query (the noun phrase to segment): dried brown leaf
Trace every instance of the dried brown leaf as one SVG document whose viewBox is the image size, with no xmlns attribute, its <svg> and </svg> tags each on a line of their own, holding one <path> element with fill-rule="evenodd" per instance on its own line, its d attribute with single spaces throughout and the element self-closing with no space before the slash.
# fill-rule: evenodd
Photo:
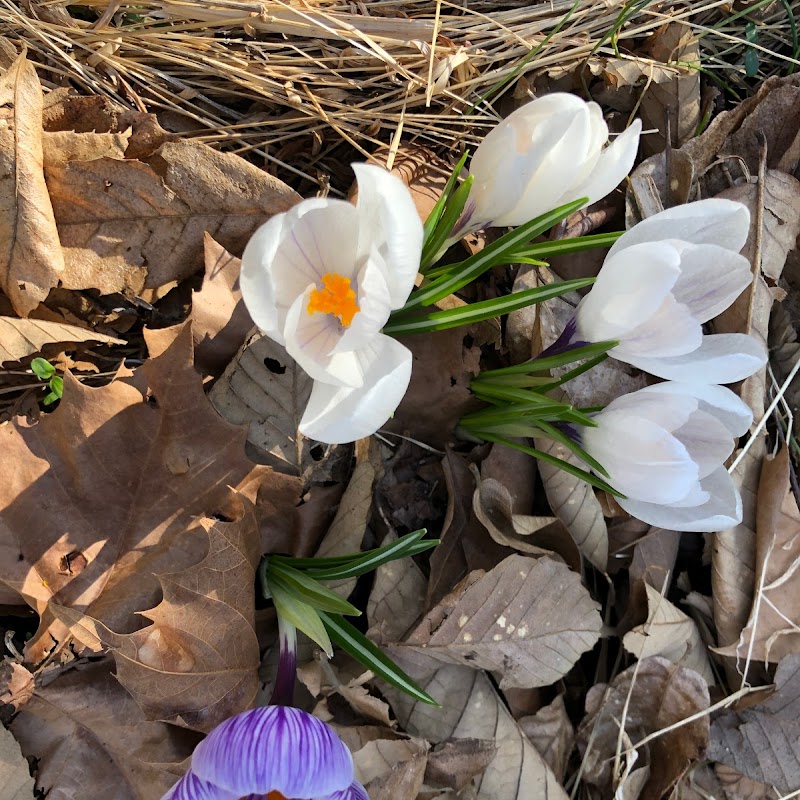
<svg viewBox="0 0 800 800">
<path fill-rule="evenodd" d="M 30 775 L 29 764 L 22 754 L 19 745 L 14 738 L 11 732 L 0 727 L 0 800 L 31 800 L 34 794 L 34 780 Z"/>
<path fill-rule="evenodd" d="M 125 344 L 122 340 L 86 329 L 51 321 L 26 318 L 20 319 L 13 317 L 0 317 L 0 365 L 21 361 L 40 353 L 51 356 L 81 343 L 116 344 Z"/>
<path fill-rule="evenodd" d="M 630 569 L 630 579 L 632 583 L 640 580 L 655 588 L 659 592 L 665 591 L 665 587 L 671 582 L 680 543 L 680 534 L 673 531 L 650 527 L 641 537 L 633 547 L 633 553 Z"/>
<path fill-rule="evenodd" d="M 66 634 L 62 626 L 54 625 L 46 606 L 50 600 L 92 616 L 117 631 L 127 632 L 142 626 L 136 611 L 154 607 L 161 592 L 154 573 L 178 572 L 202 559 L 207 545 L 196 520 L 227 511 L 230 501 L 230 486 L 251 485 L 267 477 L 270 471 L 250 463 L 243 454 L 244 431 L 221 420 L 203 394 L 200 378 L 192 367 L 191 332 L 187 326 L 166 353 L 137 370 L 137 380 L 149 385 L 139 389 L 121 379 L 101 388 L 88 388 L 67 376 L 60 406 L 34 426 L 19 420 L 0 429 L 3 453 L 0 505 L 4 523 L 0 532 L 0 580 L 19 593 L 42 617 L 39 630 L 27 646 L 27 655 L 36 662 L 51 648 L 50 635 L 60 642 Z"/>
<path fill-rule="evenodd" d="M 522 730 L 560 781 L 564 780 L 569 759 L 575 744 L 575 733 L 564 703 L 563 695 L 559 695 L 552 703 L 543 707 L 533 715 L 521 718 L 518 722 Z"/>
<path fill-rule="evenodd" d="M 752 604 L 756 578 L 755 570 L 757 493 L 763 457 L 766 451 L 766 442 L 761 436 L 753 445 L 732 474 L 735 483 L 740 489 L 743 506 L 743 521 L 730 530 L 714 533 L 712 555 L 712 587 L 714 618 L 718 643 L 722 647 L 735 643 L 746 624 Z"/>
<path fill-rule="evenodd" d="M 612 796 L 615 788 L 612 772 L 619 739 L 620 725 L 624 724 L 623 747 L 634 746 L 650 733 L 661 730 L 709 707 L 708 688 L 701 676 L 689 669 L 677 667 L 661 657 L 650 657 L 620 673 L 609 687 L 599 684 L 590 690 L 586 700 L 587 714 L 578 731 L 578 745 L 583 758 L 583 780 L 599 790 L 602 796 Z M 643 800 L 660 800 L 703 753 L 708 740 L 709 718 L 704 716 L 660 736 L 638 751 L 637 767 L 649 765 L 650 775 L 640 795 Z"/>
<path fill-rule="evenodd" d="M 800 790 L 800 653 L 784 657 L 778 666 L 775 676 L 775 691 L 769 698 L 755 706 L 740 711 L 728 710 L 716 718 L 712 726 L 708 752 L 709 758 L 733 767 L 753 780 L 772 785 L 783 795 Z"/>
<path fill-rule="evenodd" d="M 299 198 L 291 189 L 238 156 L 216 151 L 202 143 L 187 142 L 167 142 L 147 162 L 106 158 L 73 162 L 47 168 L 45 172 L 65 259 L 65 271 L 61 278 L 64 288 L 77 289 L 95 288 L 102 294 L 117 292 L 134 294 L 185 278 L 196 272 L 203 257 L 203 234 L 207 231 L 229 251 L 240 252 L 253 231 L 271 215 L 288 210 Z"/>
<path fill-rule="evenodd" d="M 433 743 L 459 739 L 480 739 L 494 742 L 498 751 L 482 774 L 475 779 L 478 800 L 528 800 L 532 798 L 546 798 L 550 800 L 566 800 L 567 796 L 558 780 L 513 719 L 484 672 L 453 665 L 442 666 L 423 652 L 411 653 L 405 648 L 390 648 L 389 653 L 414 680 L 442 705 L 441 710 L 421 704 L 394 689 L 385 689 L 400 724 L 413 735 L 420 736 Z"/>
<path fill-rule="evenodd" d="M 141 612 L 152 624 L 132 634 L 119 634 L 93 619 L 71 609 L 51 606 L 55 616 L 67 626 L 76 638 L 95 637 L 113 652 L 117 667 L 116 677 L 134 698 L 148 718 L 170 722 L 208 733 L 225 719 L 250 707 L 258 690 L 259 646 L 254 627 L 254 597 L 252 589 L 260 556 L 258 531 L 253 510 L 243 505 L 238 519 L 230 522 L 203 520 L 201 524 L 208 534 L 208 553 L 203 561 L 178 573 L 158 576 L 163 592 L 163 600 L 155 609 Z"/>
<path fill-rule="evenodd" d="M 630 654 L 639 659 L 643 659 L 652 656 L 660 656 L 677 665 L 689 668 L 701 675 L 709 686 L 714 685 L 715 680 L 706 649 L 697 626 L 694 621 L 681 611 L 649 584 L 645 584 L 647 599 L 648 615 L 645 623 L 634 628 L 623 637 L 623 646 Z"/>
<path fill-rule="evenodd" d="M 312 381 L 287 353 L 284 348 L 258 331 L 250 336 L 223 375 L 212 388 L 209 398 L 216 409 L 225 419 L 234 424 L 249 424 L 247 438 L 259 460 L 286 474 L 304 476 L 314 467 L 316 462 L 310 452 L 314 443 L 302 436 L 297 430 L 311 390 Z"/>
<path fill-rule="evenodd" d="M 417 797 L 423 783 L 427 761 L 427 742 L 414 738 L 405 740 L 394 740 L 382 739 L 369 742 L 360 750 L 352 754 L 357 778 L 365 785 L 372 800 L 412 800 Z"/>
<path fill-rule="evenodd" d="M 13 105 L 13 130 L 0 129 L 0 243 L 0 287 L 10 300 L 17 315 L 27 316 L 65 276 L 65 265 L 51 202 L 43 173 L 42 118 L 43 103 L 42 90 L 34 67 L 23 52 L 0 80 L 0 103 Z"/>
<path fill-rule="evenodd" d="M 790 482 L 789 449 L 785 444 L 775 457 L 768 456 L 764 459 L 758 488 L 756 526 L 756 555 L 755 572 L 758 582 L 749 620 L 738 641 L 719 651 L 725 655 L 735 656 L 738 662 L 749 659 L 765 663 L 777 663 L 787 655 L 800 651 L 800 572 L 800 513 Z"/>
<path fill-rule="evenodd" d="M 195 344 L 195 365 L 204 374 L 219 377 L 236 355 L 254 326 L 242 299 L 239 284 L 241 261 L 233 256 L 206 233 L 204 237 L 205 272 L 201 289 L 193 293 L 190 316 Z"/>
<path fill-rule="evenodd" d="M 45 132 L 42 139 L 43 149 L 43 164 L 45 168 L 62 165 L 66 162 L 73 161 L 89 161 L 101 158 L 123 159 L 131 136 L 131 130 L 121 132 L 113 132 L 102 133 L 88 132 L 78 133 L 70 131 Z"/>
<path fill-rule="evenodd" d="M 147 721 L 135 701 L 119 684 L 109 670 L 107 661 L 78 666 L 46 686 L 38 679 L 36 692 L 12 722 L 11 731 L 19 742 L 26 757 L 37 760 L 36 787 L 52 800 L 72 800 L 85 797 L 89 786 L 93 795 L 121 800 L 153 800 L 167 791 L 183 771 L 183 761 L 190 755 L 197 738 L 190 733 L 162 722 Z"/>
<path fill-rule="evenodd" d="M 474 573 L 426 616 L 402 647 L 418 649 L 443 662 L 489 670 L 498 674 L 501 688 L 547 686 L 564 676 L 582 654 L 593 647 L 599 637 L 601 622 L 597 604 L 581 584 L 580 576 L 561 563 L 549 558 L 533 559 L 514 554 L 484 575 Z"/>
<path fill-rule="evenodd" d="M 429 752 L 425 776 L 426 783 L 436 786 L 460 791 L 476 777 L 483 773 L 495 757 L 498 749 L 493 740 L 463 739 L 455 739 L 441 744 Z"/>
<path fill-rule="evenodd" d="M 510 493 L 502 484 L 491 478 L 479 480 L 476 473 L 477 487 L 473 496 L 473 511 L 497 543 L 533 556 L 552 555 L 559 557 L 575 571 L 581 571 L 580 552 L 561 521 L 554 517 L 537 517 L 512 513 L 513 501 Z"/>
</svg>

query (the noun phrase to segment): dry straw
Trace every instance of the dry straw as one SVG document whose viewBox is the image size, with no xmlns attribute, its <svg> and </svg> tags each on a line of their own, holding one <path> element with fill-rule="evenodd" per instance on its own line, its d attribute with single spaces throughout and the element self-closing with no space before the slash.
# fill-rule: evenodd
<svg viewBox="0 0 800 800">
<path fill-rule="evenodd" d="M 667 3 L 640 1 L 555 0 L 534 4 L 521 0 L 498 3 L 487 0 L 383 0 L 238 2 L 234 0 L 144 0 L 132 4 L 111 0 L 0 0 L 0 35 L 17 50 L 22 42 L 54 86 L 68 81 L 85 92 L 102 93 L 126 105 L 157 112 L 167 126 L 233 150 L 248 151 L 285 178 L 282 168 L 318 183 L 326 176 L 346 178 L 348 161 L 397 139 L 435 147 L 473 145 L 499 116 L 493 104 L 508 91 L 524 94 L 531 81 L 555 70 L 561 73 L 607 56 L 634 57 L 638 45 L 668 20 L 686 21 L 702 39 L 710 70 L 725 64 L 725 81 L 740 85 L 743 70 L 729 67 L 756 46 L 763 76 L 787 67 L 770 49 L 786 34 L 791 6 L 787 0 L 755 3 L 746 17 L 732 13 L 726 0 Z M 745 41 L 745 25 L 757 18 L 761 39 Z"/>
</svg>

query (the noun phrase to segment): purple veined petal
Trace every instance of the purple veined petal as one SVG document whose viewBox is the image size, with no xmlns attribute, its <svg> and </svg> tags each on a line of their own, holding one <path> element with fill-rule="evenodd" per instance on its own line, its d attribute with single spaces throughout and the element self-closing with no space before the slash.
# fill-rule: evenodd
<svg viewBox="0 0 800 800">
<path fill-rule="evenodd" d="M 314 286 L 309 286 L 294 302 L 287 313 L 285 328 L 285 345 L 287 352 L 312 379 L 339 386 L 359 387 L 363 382 L 363 375 L 358 361 L 351 352 L 336 353 L 336 348 L 345 330 L 334 315 L 318 312 L 312 314 L 308 312 L 308 306 Z"/>
<path fill-rule="evenodd" d="M 681 274 L 672 291 L 677 301 L 686 305 L 698 322 L 704 323 L 713 318 L 729 307 L 741 293 L 752 281 L 752 273 L 749 261 L 739 253 L 711 244 L 695 245 L 673 242 L 680 253 L 681 261 Z"/>
<path fill-rule="evenodd" d="M 387 268 L 380 253 L 374 247 L 366 263 L 357 276 L 359 310 L 354 317 L 350 326 L 343 331 L 338 343 L 334 349 L 334 353 L 356 350 L 367 346 L 370 340 L 378 334 L 387 322 L 392 308 L 391 294 L 385 279 Z"/>
<path fill-rule="evenodd" d="M 589 197 L 589 204 L 594 203 L 610 194 L 625 178 L 631 171 L 637 154 L 642 126 L 641 120 L 637 119 L 598 155 L 599 157 L 590 172 L 581 183 L 570 190 L 570 198 Z"/>
<path fill-rule="evenodd" d="M 311 208 L 291 223 L 287 221 L 282 240 L 272 259 L 271 270 L 276 305 L 288 309 L 309 284 L 321 288 L 323 276 L 330 273 L 337 274 L 352 280 L 360 268 L 357 257 L 358 215 L 354 205 L 342 200 L 327 200 L 327 205 Z"/>
<path fill-rule="evenodd" d="M 747 432 L 753 421 L 753 413 L 749 406 L 731 390 L 723 386 L 703 383 L 684 383 L 672 381 L 667 381 L 646 387 L 638 391 L 637 395 L 652 394 L 676 394 L 684 396 L 688 395 L 698 399 L 700 409 L 711 414 L 724 424 L 732 437 L 737 438 Z"/>
<path fill-rule="evenodd" d="M 678 500 L 687 495 L 698 479 L 698 468 L 681 442 L 661 426 L 641 416 L 635 416 L 628 410 L 604 410 L 593 417 L 599 427 L 582 429 L 582 446 L 607 470 L 610 484 L 624 495 L 651 503 L 663 504 Z"/>
<path fill-rule="evenodd" d="M 388 287 L 391 309 L 398 309 L 403 306 L 415 284 L 420 262 L 423 239 L 423 226 L 409 191 L 401 180 L 384 169 L 373 165 L 356 163 L 352 165 L 358 184 L 357 212 L 358 216 L 358 264 L 359 270 L 374 248 L 381 256 L 380 264 L 385 265 L 384 278 Z"/>
<path fill-rule="evenodd" d="M 664 300 L 659 310 L 644 322 L 620 337 L 620 345 L 609 351 L 609 355 L 621 361 L 626 361 L 639 355 L 648 356 L 669 357 L 695 351 L 702 343 L 702 328 L 685 305 L 678 303 L 672 295 L 668 295 Z"/>
<path fill-rule="evenodd" d="M 673 239 L 678 239 L 694 244 L 713 244 L 738 253 L 744 245 L 748 236 L 750 215 L 747 207 L 740 203 L 724 199 L 712 198 L 677 206 L 658 213 L 636 224 L 615 242 L 608 254 L 608 258 L 631 246 L 645 242 Z"/>
<path fill-rule="evenodd" d="M 253 794 L 265 795 L 276 790 L 290 800 L 313 800 L 347 788 L 353 783 L 353 764 L 349 750 L 327 725 L 311 715 L 292 707 L 268 706 L 241 713 L 225 721 L 211 732 L 197 747 L 192 757 L 192 772 L 199 778 L 234 794 L 237 799 Z"/>
<path fill-rule="evenodd" d="M 628 363 L 661 378 L 682 382 L 697 383 L 727 384 L 747 378 L 766 364 L 767 356 L 765 348 L 752 336 L 745 334 L 715 334 L 704 336 L 701 346 L 696 350 L 681 356 L 666 358 L 639 356 L 627 359 Z"/>
<path fill-rule="evenodd" d="M 659 310 L 680 275 L 680 258 L 678 253 L 670 244 L 648 243 L 627 249 L 614 258 L 607 256 L 596 281 L 589 293 L 581 300 L 576 311 L 577 333 L 579 339 L 594 342 L 620 338 L 627 332 L 644 323 Z"/>
<path fill-rule="evenodd" d="M 617 499 L 621 506 L 632 515 L 653 526 L 669 530 L 693 532 L 712 532 L 725 530 L 739 524 L 742 519 L 742 504 L 741 497 L 725 467 L 721 467 L 700 482 L 701 489 L 708 493 L 709 500 L 701 505 L 685 507 L 653 504 L 632 499 Z"/>
<path fill-rule="evenodd" d="M 372 434 L 388 421 L 405 394 L 410 380 L 412 365 L 411 352 L 396 340 L 380 333 L 367 347 L 354 353 L 363 371 L 363 387 L 358 389 L 334 386 L 320 382 L 314 384 L 310 398 L 298 429 L 308 437 L 327 443 L 344 443 L 353 441 Z"/>
<path fill-rule="evenodd" d="M 351 786 L 344 790 L 339 792 L 336 792 L 323 798 L 319 798 L 319 800 L 369 800 L 369 797 L 366 791 L 360 783 L 354 781 Z"/>
<path fill-rule="evenodd" d="M 734 450 L 735 443 L 727 427 L 712 414 L 698 409 L 683 426 L 674 431 L 674 435 L 686 448 L 691 458 L 698 466 L 698 476 L 701 480 L 709 475 L 721 466 Z"/>
<path fill-rule="evenodd" d="M 239 800 L 238 794 L 225 791 L 214 785 L 199 779 L 190 769 L 160 800 Z"/>
</svg>

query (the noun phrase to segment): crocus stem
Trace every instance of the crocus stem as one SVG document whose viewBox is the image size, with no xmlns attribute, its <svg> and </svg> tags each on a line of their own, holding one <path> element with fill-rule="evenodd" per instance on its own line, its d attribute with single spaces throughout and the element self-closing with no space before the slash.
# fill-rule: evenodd
<svg viewBox="0 0 800 800">
<path fill-rule="evenodd" d="M 280 651 L 279 662 L 276 674 L 270 705 L 284 705 L 289 706 L 293 705 L 297 663 L 297 639 L 295 626 L 278 616 Z"/>
</svg>

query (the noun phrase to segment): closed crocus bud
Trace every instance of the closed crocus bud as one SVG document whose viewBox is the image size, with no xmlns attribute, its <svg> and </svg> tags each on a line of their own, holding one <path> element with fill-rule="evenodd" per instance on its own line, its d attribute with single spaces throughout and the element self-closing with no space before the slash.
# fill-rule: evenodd
<svg viewBox="0 0 800 800">
<path fill-rule="evenodd" d="M 408 349 L 381 331 L 392 311 L 402 307 L 413 287 L 420 263 L 423 229 L 412 199 L 404 184 L 381 167 L 353 164 L 359 188 L 356 206 L 338 199 L 306 199 L 287 212 L 274 216 L 253 235 L 243 254 L 240 283 L 243 299 L 254 322 L 270 337 L 280 343 L 315 382 L 299 427 L 302 434 L 326 443 L 349 442 L 370 435 L 387 421 L 404 395 L 410 379 L 412 355 Z"/>
<path fill-rule="evenodd" d="M 749 213 L 743 204 L 721 199 L 708 199 L 666 210 L 639 223 L 619 238 L 607 255 L 594 286 L 577 307 L 575 340 L 594 342 L 617 340 L 620 344 L 609 352 L 613 357 L 665 379 L 723 384 L 745 379 L 765 364 L 767 356 L 764 348 L 754 337 L 744 334 L 703 335 L 701 325 L 724 311 L 753 280 L 748 260 L 739 254 L 748 235 Z"/>
<path fill-rule="evenodd" d="M 581 429 L 580 437 L 583 448 L 607 470 L 610 485 L 627 497 L 617 501 L 630 514 L 656 527 L 680 531 L 719 531 L 739 523 L 742 518 L 742 505 L 739 493 L 723 464 L 734 449 L 735 439 L 746 432 L 752 421 L 752 411 L 732 392 L 723 386 L 689 383 L 665 382 L 619 397 L 593 417 L 598 427 Z"/>
<path fill-rule="evenodd" d="M 470 167 L 474 182 L 465 212 L 466 227 L 470 229 L 492 226 L 519 226 L 559 206 L 584 197 L 591 203 L 609 194 L 631 170 L 637 152 L 641 126 L 638 119 L 608 147 L 609 132 L 599 106 L 567 93 L 553 93 L 536 99 L 519 108 L 487 134 L 473 156 Z"/>
<path fill-rule="evenodd" d="M 189 770 L 161 800 L 293 800 L 300 797 L 309 800 L 368 800 L 367 793 L 355 779 L 351 754 L 345 745 L 325 723 L 309 714 L 291 707 L 269 706 L 247 711 L 230 718 L 213 730 L 196 748 L 192 756 Z"/>
</svg>

